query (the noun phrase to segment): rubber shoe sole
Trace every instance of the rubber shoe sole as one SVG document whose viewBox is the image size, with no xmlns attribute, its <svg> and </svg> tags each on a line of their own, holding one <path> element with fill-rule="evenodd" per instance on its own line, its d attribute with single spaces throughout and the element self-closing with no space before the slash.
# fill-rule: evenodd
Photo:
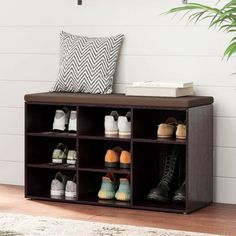
<svg viewBox="0 0 236 236">
<path fill-rule="evenodd" d="M 115 168 L 119 166 L 119 162 L 105 162 L 105 167 L 110 168 Z"/>
</svg>

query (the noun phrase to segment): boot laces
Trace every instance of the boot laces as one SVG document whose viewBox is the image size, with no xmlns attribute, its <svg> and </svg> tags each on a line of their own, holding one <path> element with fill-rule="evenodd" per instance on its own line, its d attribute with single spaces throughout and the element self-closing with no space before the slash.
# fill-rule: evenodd
<svg viewBox="0 0 236 236">
<path fill-rule="evenodd" d="M 172 154 L 168 156 L 167 159 L 165 166 L 164 172 L 161 179 L 160 184 L 163 185 L 167 185 L 167 187 L 170 183 L 172 179 L 174 173 L 176 161 L 177 160 L 177 156 L 176 154 Z"/>
</svg>

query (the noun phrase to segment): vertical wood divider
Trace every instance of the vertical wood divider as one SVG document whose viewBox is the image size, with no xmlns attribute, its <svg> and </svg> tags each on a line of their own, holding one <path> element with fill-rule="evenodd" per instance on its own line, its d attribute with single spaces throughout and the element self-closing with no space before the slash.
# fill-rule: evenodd
<svg viewBox="0 0 236 236">
<path fill-rule="evenodd" d="M 79 186 L 80 182 L 79 177 L 79 159 L 80 157 L 79 152 L 80 148 L 79 141 L 79 128 L 80 130 L 79 123 L 79 116 L 80 118 L 79 106 L 76 106 L 77 114 L 77 124 L 76 139 L 76 150 L 77 154 L 76 169 L 76 176 L 77 192 L 77 200 L 79 200 L 80 191 L 79 190 Z"/>
<path fill-rule="evenodd" d="M 131 160 L 131 166 L 130 173 L 131 195 L 131 205 L 135 204 L 134 203 L 133 196 L 133 187 L 134 175 L 133 177 L 134 173 L 133 170 L 134 156 L 133 147 L 134 149 L 133 144 L 133 139 L 134 131 L 133 133 L 134 127 L 134 114 L 133 110 L 135 109 L 131 108 L 131 137 L 130 144 Z"/>
</svg>

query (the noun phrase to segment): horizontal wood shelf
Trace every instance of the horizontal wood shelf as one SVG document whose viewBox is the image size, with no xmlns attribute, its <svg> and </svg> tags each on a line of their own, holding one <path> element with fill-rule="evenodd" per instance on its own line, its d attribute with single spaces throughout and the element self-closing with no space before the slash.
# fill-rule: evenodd
<svg viewBox="0 0 236 236">
<path fill-rule="evenodd" d="M 104 173 L 111 172 L 115 174 L 130 174 L 130 169 L 113 168 L 108 168 L 101 166 L 87 166 L 85 167 L 81 166 L 80 168 L 79 166 L 79 171 L 94 172 L 99 172 Z"/>
<path fill-rule="evenodd" d="M 76 133 L 60 132 L 48 131 L 44 131 L 46 132 L 28 132 L 27 135 L 30 136 L 39 137 L 43 137 L 60 138 L 69 138 L 74 139 L 78 136 L 77 135 Z"/>
<path fill-rule="evenodd" d="M 169 203 L 159 203 L 144 201 L 139 201 L 141 202 L 137 202 L 134 204 L 137 208 L 146 210 L 149 209 L 161 211 L 183 213 L 185 210 L 185 205 L 183 204 Z"/>
<path fill-rule="evenodd" d="M 153 143 L 168 144 L 184 145 L 186 145 L 186 140 L 177 139 L 173 138 L 163 139 L 165 138 L 160 139 L 162 138 L 151 139 L 139 138 L 133 138 L 133 142 L 142 143 Z"/>
<path fill-rule="evenodd" d="M 92 134 L 94 133 L 79 133 L 79 139 L 83 139 L 96 140 L 104 140 L 119 141 L 130 142 L 131 140 L 131 138 L 130 137 L 126 138 L 125 136 L 125 138 L 117 136 L 109 137 L 104 135 L 104 133 L 100 134 L 96 133 Z"/>
<path fill-rule="evenodd" d="M 42 163 L 40 164 L 27 164 L 27 167 L 41 169 L 47 169 L 62 170 L 76 171 L 76 167 L 74 166 L 73 168 L 71 164 L 70 166 L 72 167 L 68 167 L 69 165 L 67 164 L 54 164 L 46 163 Z"/>
<path fill-rule="evenodd" d="M 129 208 L 147 210 L 160 211 L 164 212 L 185 213 L 184 206 L 181 206 L 183 207 L 176 205 L 172 204 L 168 205 L 158 204 L 151 204 L 143 202 L 144 203 L 140 202 L 137 204 L 133 204 L 129 202 L 125 202 L 114 200 L 103 200 L 99 199 L 95 196 L 87 196 L 79 197 L 78 200 L 70 200 L 63 198 L 61 199 L 51 198 L 49 194 L 36 195 L 29 196 L 27 197 L 33 200 L 37 200 L 48 201 L 66 203 L 77 203 L 91 205 L 96 205 L 114 207 Z"/>
<path fill-rule="evenodd" d="M 30 196 L 27 197 L 33 200 L 51 201 L 55 202 L 70 203 L 78 203 L 78 200 L 70 200 L 63 198 L 62 199 L 52 198 L 51 199 L 50 194 L 40 194 L 38 195 L 39 194 Z"/>
<path fill-rule="evenodd" d="M 104 206 L 108 206 L 123 207 L 127 208 L 132 207 L 132 206 L 131 202 L 126 202 L 118 201 L 114 199 L 115 200 L 104 200 L 100 199 L 96 196 L 80 196 L 78 201 L 81 203 L 87 204 L 91 204 Z"/>
</svg>

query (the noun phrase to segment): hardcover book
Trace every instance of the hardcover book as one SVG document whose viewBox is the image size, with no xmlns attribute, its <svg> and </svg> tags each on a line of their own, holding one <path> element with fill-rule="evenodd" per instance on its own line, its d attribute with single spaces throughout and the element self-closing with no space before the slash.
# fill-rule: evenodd
<svg viewBox="0 0 236 236">
<path fill-rule="evenodd" d="M 132 83 L 132 87 L 155 87 L 172 88 L 180 88 L 193 87 L 193 82 L 167 82 L 151 81 L 147 81 L 145 82 L 134 82 Z"/>
<path fill-rule="evenodd" d="M 126 94 L 126 95 L 131 96 L 149 96 L 168 97 L 180 97 L 184 96 L 193 95 L 194 93 L 193 87 L 179 88 L 174 88 L 156 87 L 127 87 Z"/>
</svg>

